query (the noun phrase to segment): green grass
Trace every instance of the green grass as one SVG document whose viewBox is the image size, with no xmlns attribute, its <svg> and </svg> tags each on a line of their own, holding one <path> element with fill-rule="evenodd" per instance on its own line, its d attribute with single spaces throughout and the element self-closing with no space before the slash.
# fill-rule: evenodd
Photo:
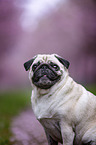
<svg viewBox="0 0 96 145">
<path fill-rule="evenodd" d="M 18 115 L 18 113 L 28 106 L 31 106 L 30 95 L 31 97 L 31 90 L 27 91 L 29 90 L 25 91 L 27 90 L 19 91 L 21 90 L 17 91 L 19 90 L 15 91 L 7 92 L 0 93 L 0 145 L 12 145 L 12 144 L 9 140 L 9 139 L 11 135 L 10 128 L 10 124 L 12 120 L 12 118 L 16 115 Z M 87 89 L 88 90 L 95 94 L 96 96 L 96 84 L 94 85 L 90 85 L 86 87 Z"/>
<path fill-rule="evenodd" d="M 92 85 L 88 85 L 87 84 L 86 89 L 91 92 L 95 95 L 96 95 L 96 84 L 90 84 Z"/>
<path fill-rule="evenodd" d="M 10 128 L 11 119 L 26 107 L 32 104 L 30 102 L 31 91 L 12 91 L 10 92 L 0 93 L 0 145 L 11 145 L 11 141 L 10 143 L 9 139 L 11 135 Z"/>
</svg>

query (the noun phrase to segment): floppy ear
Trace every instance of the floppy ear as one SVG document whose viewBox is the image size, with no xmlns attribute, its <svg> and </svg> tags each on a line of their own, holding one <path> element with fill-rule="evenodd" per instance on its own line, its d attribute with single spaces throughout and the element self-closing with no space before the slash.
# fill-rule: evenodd
<svg viewBox="0 0 96 145">
<path fill-rule="evenodd" d="M 29 69 L 36 57 L 24 63 L 24 67 L 27 72 Z"/>
<path fill-rule="evenodd" d="M 59 56 L 56 56 L 55 54 L 55 56 L 59 61 L 60 62 L 68 69 L 68 68 L 70 64 L 68 61 Z"/>
</svg>

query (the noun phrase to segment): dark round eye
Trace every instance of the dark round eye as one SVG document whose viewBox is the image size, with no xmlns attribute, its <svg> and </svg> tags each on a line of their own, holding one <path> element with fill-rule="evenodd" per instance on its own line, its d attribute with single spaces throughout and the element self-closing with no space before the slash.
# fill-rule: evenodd
<svg viewBox="0 0 96 145">
<path fill-rule="evenodd" d="M 40 62 L 37 63 L 32 66 L 32 70 L 35 71 L 35 70 L 40 64 Z"/>
<path fill-rule="evenodd" d="M 59 68 L 57 64 L 51 63 L 51 65 L 57 72 L 59 69 Z"/>
<path fill-rule="evenodd" d="M 54 67 L 57 71 L 58 70 L 58 66 L 57 65 L 53 65 L 53 69 Z"/>
<path fill-rule="evenodd" d="M 35 71 L 35 69 L 36 69 L 38 65 L 34 64 L 32 67 L 32 70 Z"/>
</svg>

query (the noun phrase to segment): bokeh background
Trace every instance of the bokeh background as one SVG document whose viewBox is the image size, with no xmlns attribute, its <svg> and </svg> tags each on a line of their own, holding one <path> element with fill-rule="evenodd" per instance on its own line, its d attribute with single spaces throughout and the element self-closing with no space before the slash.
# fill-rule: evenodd
<svg viewBox="0 0 96 145">
<path fill-rule="evenodd" d="M 71 77 L 77 82 L 82 84 L 88 89 L 96 95 L 96 0 L 0 0 L 0 145 L 17 145 L 10 142 L 10 138 L 13 134 L 11 130 L 12 122 L 13 117 L 17 115 L 26 108 L 31 108 L 30 97 L 31 94 L 30 83 L 28 79 L 28 72 L 26 72 L 23 66 L 24 62 L 30 60 L 34 55 L 41 54 L 49 54 L 56 53 L 64 58 L 70 62 L 69 72 Z M 19 129 L 19 131 L 23 137 L 22 141 L 18 143 L 18 140 L 16 139 L 18 145 L 23 143 L 25 138 L 23 130 L 25 126 L 28 130 L 27 124 L 31 125 L 30 123 L 31 111 L 28 110 L 26 114 L 26 111 L 23 119 L 19 118 L 19 121 L 14 121 L 18 123 L 15 127 L 18 128 L 14 135 L 18 134 L 18 129 L 22 128 L 21 129 L 21 133 Z M 36 123 L 33 118 L 32 124 L 36 127 L 35 129 L 38 133 L 38 126 Z M 38 134 L 34 133 L 36 137 L 34 141 L 35 145 L 40 145 L 40 142 L 36 143 L 36 139 Z M 19 124 L 21 122 L 25 122 L 24 125 Z M 23 145 L 31 145 L 29 140 L 29 143 Z M 26 117 L 29 113 L 29 119 Z M 25 128 L 25 132 L 28 137 L 26 129 Z M 31 128 L 29 126 L 29 133 Z M 33 144 L 33 139 L 31 141 Z M 13 126 L 14 131 L 14 125 Z"/>
<path fill-rule="evenodd" d="M 71 76 L 78 82 L 87 84 L 88 83 L 96 83 L 96 1 L 94 0 L 51 0 L 0 0 L 0 88 L 3 89 L 13 88 L 26 86 L 30 85 L 28 79 L 28 73 L 25 72 L 23 65 L 24 62 L 30 59 L 35 55 L 39 53 L 43 54 L 43 53 L 47 54 L 56 53 L 60 55 L 66 59 L 70 62 L 70 67 L 69 71 Z"/>
</svg>

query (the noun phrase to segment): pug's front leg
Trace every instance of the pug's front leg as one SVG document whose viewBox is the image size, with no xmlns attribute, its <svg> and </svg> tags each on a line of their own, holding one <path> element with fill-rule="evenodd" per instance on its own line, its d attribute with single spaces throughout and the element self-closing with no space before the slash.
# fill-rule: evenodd
<svg viewBox="0 0 96 145">
<path fill-rule="evenodd" d="M 60 124 L 62 137 L 63 141 L 63 145 L 73 145 L 74 137 L 75 137 L 75 133 L 73 131 L 72 126 L 68 125 L 69 124 L 62 121 Z"/>
<path fill-rule="evenodd" d="M 48 143 L 48 145 L 58 145 L 58 142 L 53 139 L 47 132 L 45 129 L 45 131 Z"/>
</svg>

